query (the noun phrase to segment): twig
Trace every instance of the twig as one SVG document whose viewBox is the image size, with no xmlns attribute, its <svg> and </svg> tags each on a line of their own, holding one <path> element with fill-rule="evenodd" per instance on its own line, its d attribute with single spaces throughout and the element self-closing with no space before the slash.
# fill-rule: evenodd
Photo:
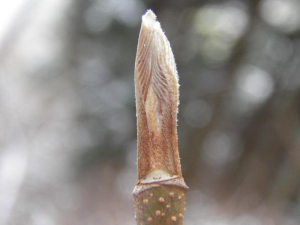
<svg viewBox="0 0 300 225">
<path fill-rule="evenodd" d="M 155 14 L 149 9 L 142 18 L 142 22 L 138 44 L 135 68 L 135 80 L 138 134 L 138 182 L 133 192 L 135 209 L 136 220 L 138 225 L 155 224 L 183 224 L 183 220 L 185 201 L 185 194 L 187 187 L 183 179 L 181 169 L 178 150 L 177 135 L 178 88 L 178 78 L 175 61 L 169 42 L 156 19 Z"/>
</svg>

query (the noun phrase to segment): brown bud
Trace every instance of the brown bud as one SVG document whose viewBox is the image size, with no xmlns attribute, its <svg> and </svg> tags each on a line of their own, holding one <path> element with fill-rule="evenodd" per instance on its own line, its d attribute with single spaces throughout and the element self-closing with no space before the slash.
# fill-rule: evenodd
<svg viewBox="0 0 300 225">
<path fill-rule="evenodd" d="M 135 68 L 135 83 L 137 112 L 138 134 L 138 175 L 139 179 L 147 175 L 150 171 L 159 169 L 167 172 L 172 175 L 176 175 L 181 177 L 181 170 L 178 151 L 177 134 L 178 87 L 178 77 L 174 57 L 169 42 L 161 28 L 160 23 L 156 21 L 156 15 L 149 9 L 146 14 L 142 17 L 142 22 L 138 44 Z"/>
</svg>

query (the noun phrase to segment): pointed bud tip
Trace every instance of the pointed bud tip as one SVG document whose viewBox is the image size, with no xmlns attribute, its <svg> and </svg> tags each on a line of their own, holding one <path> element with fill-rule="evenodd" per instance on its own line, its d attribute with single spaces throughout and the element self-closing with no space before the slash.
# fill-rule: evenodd
<svg viewBox="0 0 300 225">
<path fill-rule="evenodd" d="M 144 24 L 145 26 L 155 28 L 153 27 L 159 26 L 160 28 L 160 26 L 159 22 L 156 21 L 156 17 L 157 18 L 153 11 L 150 9 L 148 10 L 147 11 L 143 16 L 142 19 L 143 26 Z"/>
<path fill-rule="evenodd" d="M 150 9 L 148 9 L 144 15 L 143 17 L 146 19 L 150 19 L 154 21 L 156 21 L 156 16 L 152 10 Z"/>
</svg>

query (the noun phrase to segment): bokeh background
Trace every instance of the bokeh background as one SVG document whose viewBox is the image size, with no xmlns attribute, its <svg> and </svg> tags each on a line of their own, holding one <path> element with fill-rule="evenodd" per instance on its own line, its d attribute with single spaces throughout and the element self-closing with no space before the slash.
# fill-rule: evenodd
<svg viewBox="0 0 300 225">
<path fill-rule="evenodd" d="M 149 8 L 155 12 L 171 44 L 176 59 L 180 80 L 180 99 L 178 128 L 180 153 L 184 177 L 189 187 L 185 219 L 186 225 L 271 225 L 276 224 L 293 225 L 300 224 L 300 9 L 300 1 L 296 0 L 137 0 L 9 0 L 1 0 L 0 15 L 0 225 L 135 225 L 131 191 L 137 181 L 136 154 L 136 127 L 134 85 L 134 62 L 142 14 Z"/>
</svg>

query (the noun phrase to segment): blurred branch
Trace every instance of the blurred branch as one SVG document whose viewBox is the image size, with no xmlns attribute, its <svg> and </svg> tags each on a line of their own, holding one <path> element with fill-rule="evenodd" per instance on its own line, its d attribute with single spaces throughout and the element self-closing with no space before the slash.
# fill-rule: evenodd
<svg viewBox="0 0 300 225">
<path fill-rule="evenodd" d="M 210 132 L 221 127 L 228 127 L 235 121 L 234 117 L 229 120 L 224 120 L 224 118 L 227 114 L 228 109 L 227 100 L 231 94 L 231 93 L 227 91 L 231 90 L 234 85 L 235 80 L 236 72 L 244 61 L 244 57 L 248 50 L 249 39 L 255 28 L 257 21 L 258 6 L 261 0 L 255 0 L 253 1 L 248 1 L 248 5 L 249 23 L 247 29 L 244 34 L 239 40 L 235 46 L 233 50 L 233 54 L 231 58 L 224 68 L 225 72 L 226 80 L 228 81 L 224 90 L 227 90 L 222 93 L 218 93 L 214 100 L 213 109 L 213 113 L 210 124 L 200 131 L 198 130 L 191 130 L 187 136 L 189 144 L 186 149 L 192 153 L 188 154 L 192 156 L 189 160 L 189 167 L 186 172 L 187 176 L 186 178 L 189 183 L 193 181 L 198 183 L 196 176 L 199 176 L 199 164 L 201 168 L 201 149 L 197 151 L 194 150 L 194 146 L 202 146 L 205 138 Z M 222 196 L 227 196 L 228 192 L 231 188 L 231 185 L 223 185 L 229 189 L 223 188 L 220 194 Z M 231 182 L 230 177 L 227 184 Z"/>
<path fill-rule="evenodd" d="M 34 14 L 38 4 L 39 4 L 37 0 L 27 0 L 19 11 L 15 16 L 15 17 L 11 23 L 11 25 L 5 36 L 0 44 L 0 64 L 8 56 L 18 39 L 19 38 L 20 38 L 22 33 L 30 22 L 30 15 Z"/>
</svg>

